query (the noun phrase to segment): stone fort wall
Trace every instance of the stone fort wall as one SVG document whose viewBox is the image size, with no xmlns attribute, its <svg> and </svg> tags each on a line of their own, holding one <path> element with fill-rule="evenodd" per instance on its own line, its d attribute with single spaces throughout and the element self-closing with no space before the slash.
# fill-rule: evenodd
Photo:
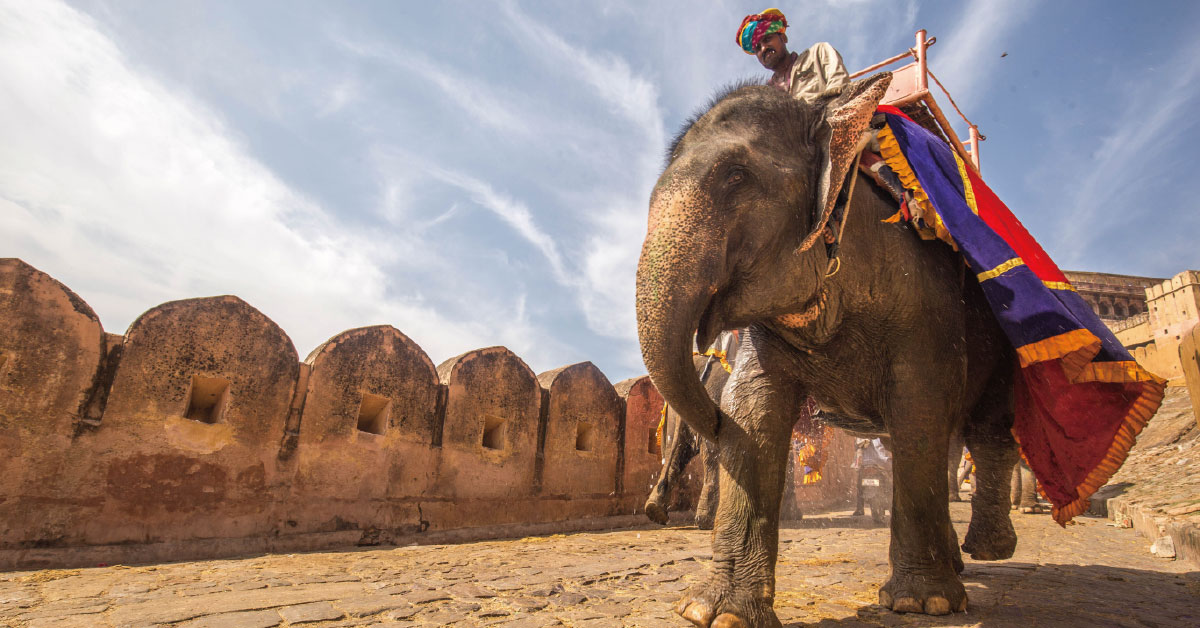
<svg viewBox="0 0 1200 628">
<path fill-rule="evenodd" d="M 390 325 L 339 332 L 301 361 L 286 333 L 258 310 L 233 295 L 162 303 L 141 315 L 122 336 L 104 332 L 94 311 L 66 286 L 18 259 L 0 259 L 0 446 L 7 454 L 0 458 L 0 568 L 211 557 L 257 551 L 295 551 L 351 544 L 379 544 L 454 537 L 448 532 L 485 528 L 527 533 L 529 525 L 587 521 L 638 513 L 661 462 L 654 436 L 663 401 L 645 376 L 614 385 L 587 361 L 537 374 L 506 347 L 477 348 L 436 366 L 415 342 Z"/>
</svg>

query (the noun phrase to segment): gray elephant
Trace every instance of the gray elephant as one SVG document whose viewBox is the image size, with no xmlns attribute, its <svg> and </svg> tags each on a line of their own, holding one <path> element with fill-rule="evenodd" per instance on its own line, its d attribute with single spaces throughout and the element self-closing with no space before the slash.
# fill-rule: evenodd
<svg viewBox="0 0 1200 628">
<path fill-rule="evenodd" d="M 677 486 L 683 471 L 695 456 L 700 455 L 704 473 L 694 515 L 695 525 L 701 529 L 711 529 L 719 496 L 718 487 L 717 459 L 711 442 L 701 438 L 668 407 L 664 428 L 664 440 L 663 463 L 658 480 L 652 488 L 643 509 L 650 520 L 661 525 L 668 524 L 672 488 Z M 733 341 L 736 335 L 726 332 L 709 348 L 718 355 L 694 353 L 693 362 L 698 376 L 714 403 L 720 403 L 720 396 L 729 378 L 728 364 L 736 360 L 737 344 Z M 782 507 L 784 519 L 800 519 L 802 515 L 795 501 L 795 492 L 784 490 Z M 789 460 L 786 485 L 791 487 L 794 482 L 794 464 Z"/>
<path fill-rule="evenodd" d="M 805 104 L 767 86 L 743 86 L 726 93 L 690 124 L 670 148 L 668 163 L 651 195 L 647 235 L 638 266 L 636 303 L 640 344 L 649 375 L 666 400 L 699 435 L 714 443 L 719 465 L 719 499 L 713 536 L 713 567 L 708 579 L 686 593 L 675 610 L 698 626 L 780 626 L 773 609 L 780 505 L 794 417 L 809 394 L 830 411 L 833 424 L 857 433 L 891 436 L 895 473 L 889 576 L 879 593 L 880 603 L 897 611 L 945 614 L 966 608 L 967 597 L 958 575 L 963 565 L 948 509 L 947 468 L 951 434 L 961 428 L 977 462 L 980 485 L 963 549 L 979 560 L 1011 557 L 1017 543 L 1007 504 L 1010 474 L 1019 452 L 1010 431 L 1013 418 L 1013 350 L 992 315 L 976 280 L 948 245 L 920 240 L 905 223 L 883 223 L 896 209 L 891 197 L 859 178 L 844 216 L 838 270 L 832 274 L 831 249 L 812 243 L 828 240 L 826 224 L 862 129 L 885 91 L 889 74 L 855 84 L 829 106 Z M 705 347 L 721 330 L 747 326 L 733 372 L 718 405 L 696 378 L 691 355 L 693 332 Z"/>
</svg>

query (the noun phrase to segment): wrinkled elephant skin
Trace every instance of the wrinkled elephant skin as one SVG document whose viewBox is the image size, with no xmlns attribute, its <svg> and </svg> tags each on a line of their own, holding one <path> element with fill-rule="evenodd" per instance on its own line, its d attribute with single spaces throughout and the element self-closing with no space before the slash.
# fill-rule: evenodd
<svg viewBox="0 0 1200 628">
<path fill-rule="evenodd" d="M 720 477 L 710 578 L 687 593 L 676 609 L 697 626 L 779 626 L 773 609 L 779 514 L 791 428 L 803 399 L 811 394 L 839 427 L 891 436 L 895 472 L 889 578 L 880 590 L 880 602 L 896 611 L 943 614 L 966 608 L 966 593 L 957 575 L 962 563 L 948 511 L 947 465 L 951 434 L 961 429 L 977 463 L 979 485 L 965 547 L 982 558 L 1010 557 L 1016 545 L 1008 505 L 1009 474 L 1019 454 L 1009 431 L 1012 419 L 1011 349 L 991 316 L 972 273 L 945 243 L 921 241 L 907 225 L 881 222 L 896 211 L 891 199 L 860 178 L 846 220 L 837 275 L 825 278 L 828 259 L 824 245 L 797 251 L 818 222 L 820 183 L 832 131 L 826 119 L 854 107 L 875 107 L 852 94 L 826 107 L 806 105 L 766 86 L 747 86 L 728 93 L 689 126 L 671 150 L 669 162 L 651 196 L 648 226 L 637 275 L 637 312 L 642 355 L 654 384 L 674 410 L 716 449 Z M 699 382 L 692 359 L 693 333 L 705 347 L 720 330 L 748 327 L 719 406 Z"/>
</svg>

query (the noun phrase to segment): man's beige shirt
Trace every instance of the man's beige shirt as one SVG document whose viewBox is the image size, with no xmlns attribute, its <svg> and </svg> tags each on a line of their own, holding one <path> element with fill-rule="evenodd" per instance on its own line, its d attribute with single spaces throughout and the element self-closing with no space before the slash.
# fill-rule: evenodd
<svg viewBox="0 0 1200 628">
<path fill-rule="evenodd" d="M 810 103 L 823 99 L 838 95 L 850 81 L 848 73 L 839 54 L 829 43 L 819 42 L 799 54 L 792 66 L 788 91 L 795 98 Z"/>
</svg>

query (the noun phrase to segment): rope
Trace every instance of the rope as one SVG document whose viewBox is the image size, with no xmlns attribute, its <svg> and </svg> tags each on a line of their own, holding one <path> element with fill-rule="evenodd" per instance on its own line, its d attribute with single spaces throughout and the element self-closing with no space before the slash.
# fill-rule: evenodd
<svg viewBox="0 0 1200 628">
<path fill-rule="evenodd" d="M 714 357 L 718 359 L 721 365 L 727 373 L 732 373 L 732 366 L 727 362 L 727 352 L 714 349 L 710 349 L 703 354 L 694 350 L 693 355 L 699 356 Z M 656 432 L 656 440 L 658 444 L 659 451 L 662 452 L 663 433 L 665 426 L 668 409 L 668 405 L 665 401 L 660 414 L 660 420 Z"/>
<path fill-rule="evenodd" d="M 716 350 L 711 348 L 703 354 L 694 351 L 693 355 L 699 356 L 702 355 L 708 357 L 717 357 L 720 363 L 727 373 L 732 373 L 732 366 L 726 360 L 727 352 Z"/>
<path fill-rule="evenodd" d="M 969 127 L 974 127 L 975 125 L 963 114 L 950 94 L 933 72 L 927 69 L 927 72 L 930 76 L 944 93 L 954 109 Z M 986 137 L 981 135 L 980 140 L 986 139 Z"/>
<path fill-rule="evenodd" d="M 662 409 L 659 422 L 656 431 L 656 440 L 659 453 L 661 454 L 662 450 L 663 435 L 668 409 L 668 405 L 665 401 Z"/>
<path fill-rule="evenodd" d="M 856 155 L 851 172 L 851 177 L 844 211 L 841 217 L 840 223 L 835 241 L 839 247 L 849 215 L 851 208 L 853 195 L 859 169 L 859 163 L 861 159 L 861 149 Z M 831 277 L 836 274 L 841 268 L 840 257 L 835 255 L 829 262 L 826 272 L 825 278 Z"/>
</svg>

